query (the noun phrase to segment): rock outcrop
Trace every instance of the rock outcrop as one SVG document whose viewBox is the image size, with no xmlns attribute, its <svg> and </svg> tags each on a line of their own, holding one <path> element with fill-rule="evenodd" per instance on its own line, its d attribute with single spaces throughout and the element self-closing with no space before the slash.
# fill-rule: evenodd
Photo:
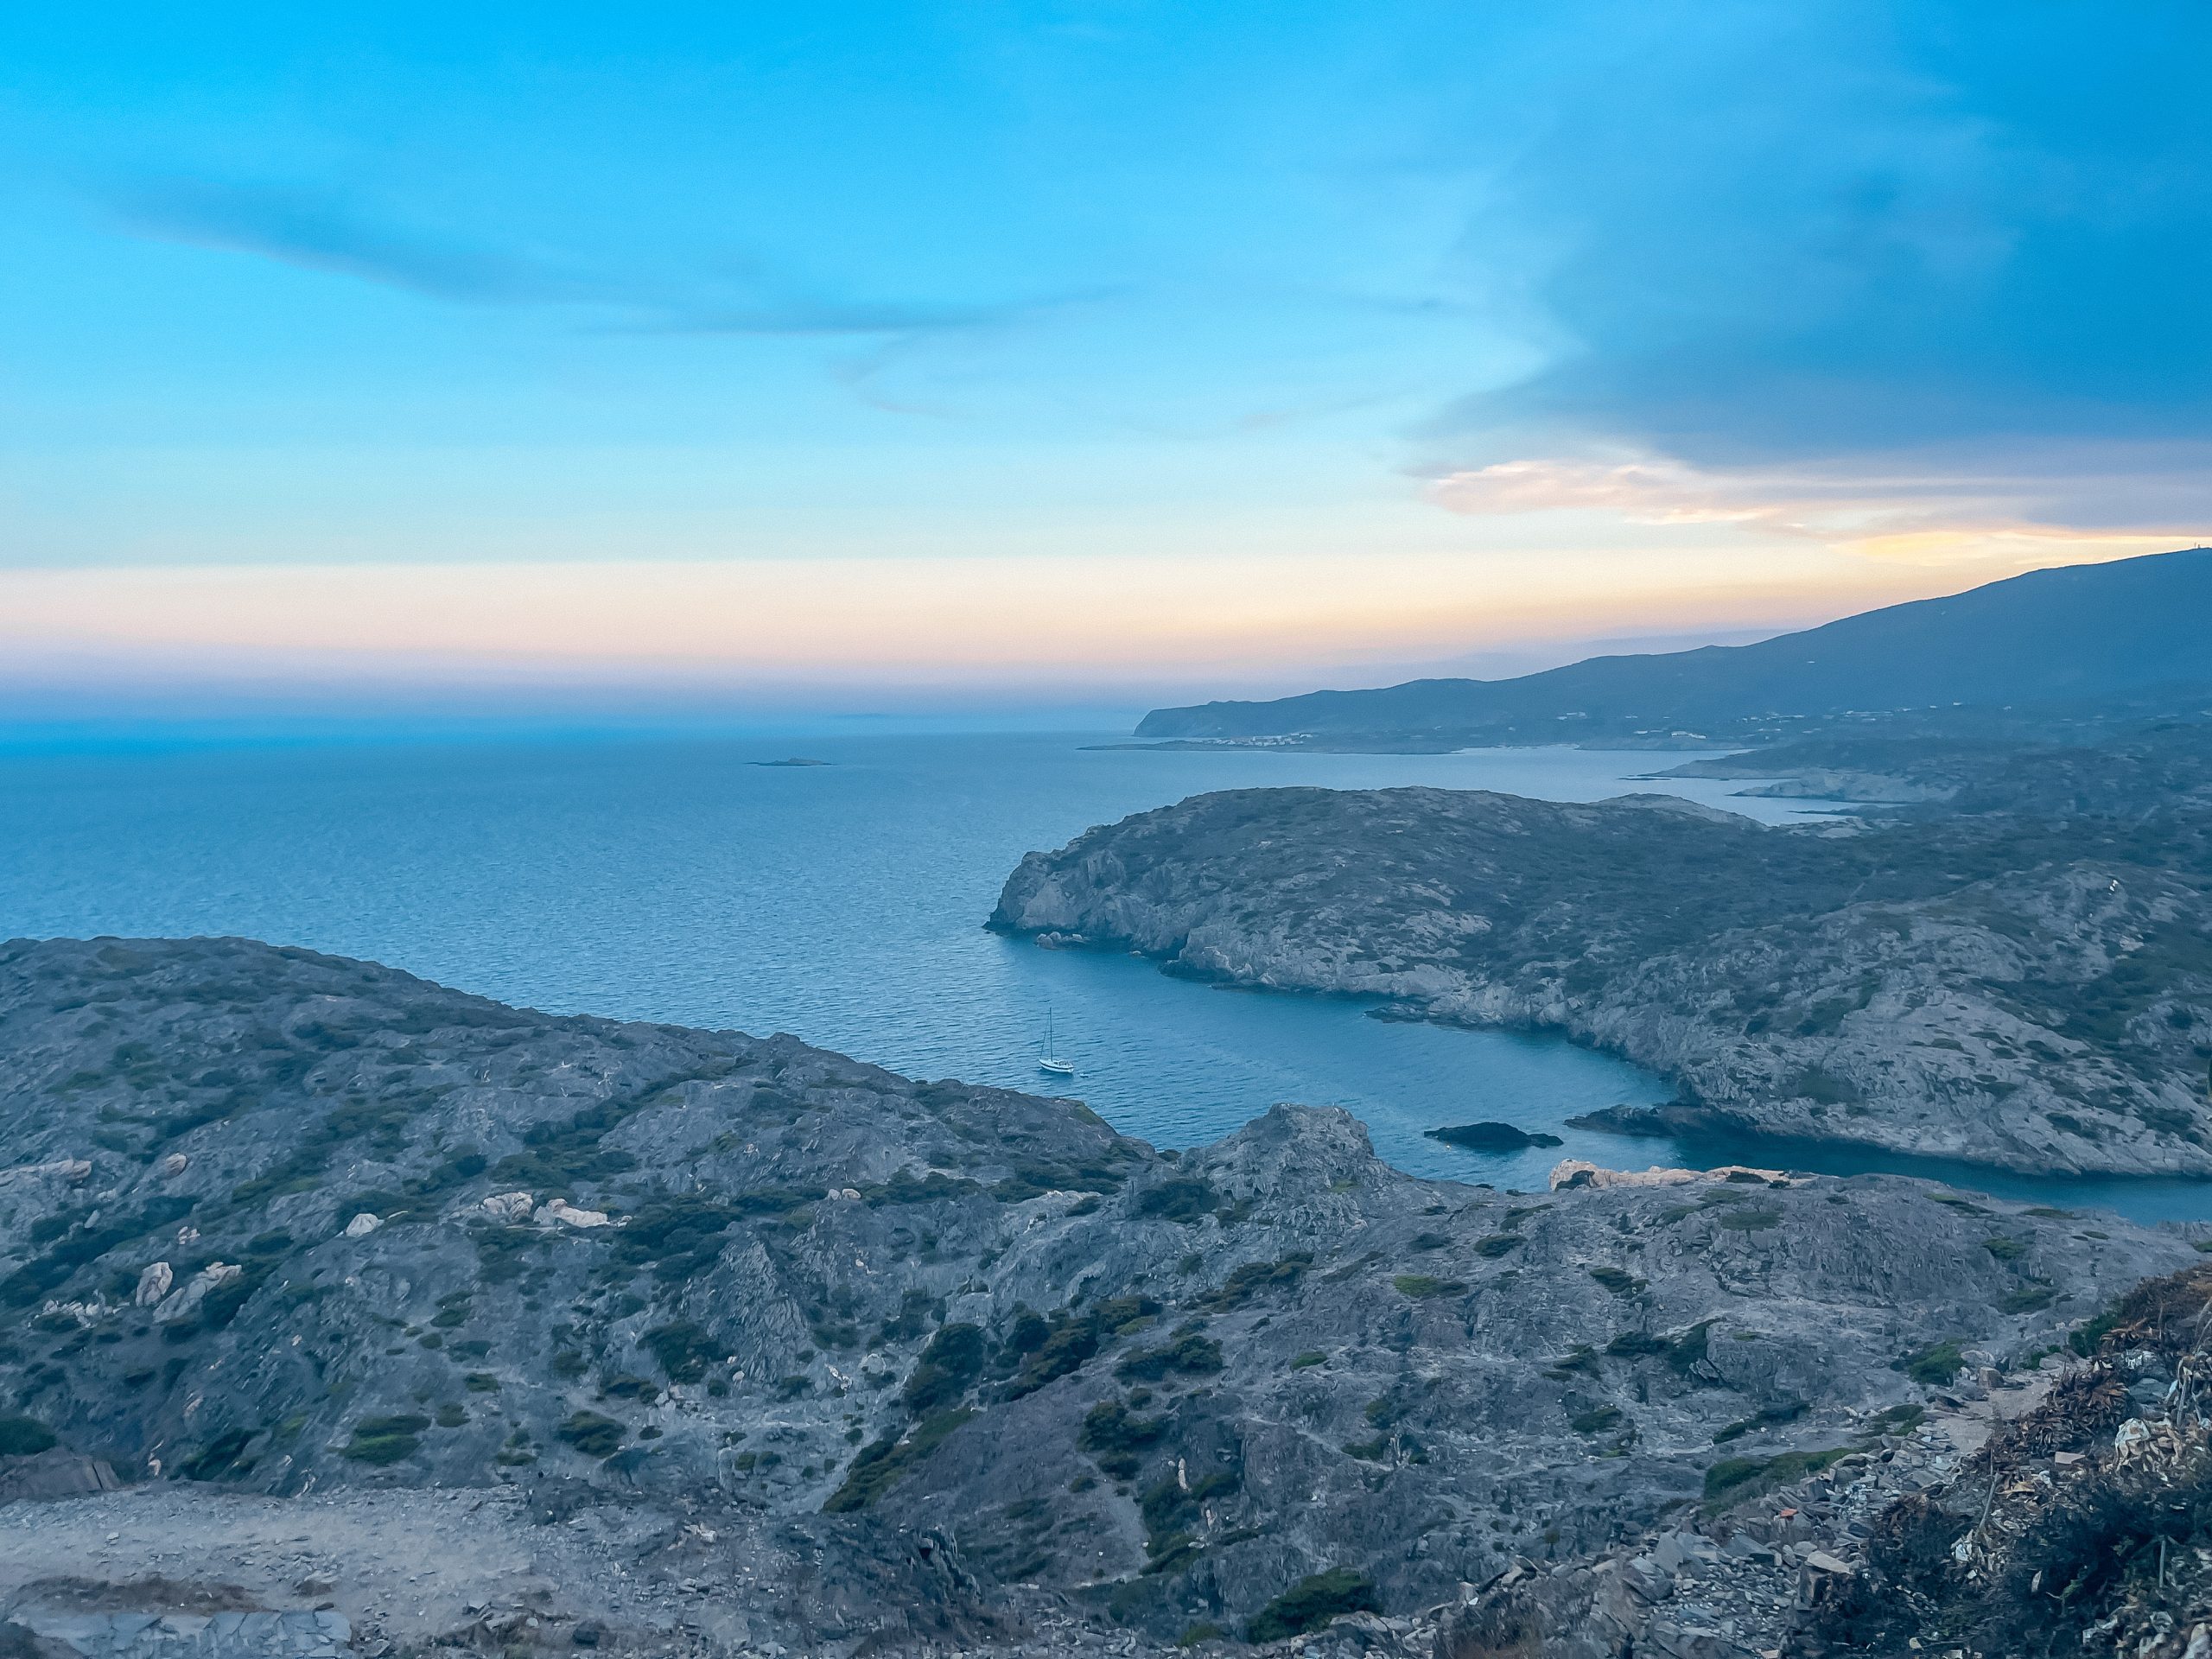
<svg viewBox="0 0 2212 1659">
<path fill-rule="evenodd" d="M 1000 930 L 1152 956 L 1179 975 L 1243 985 L 1379 996 L 1440 1021 L 1555 1030 L 1662 1071 L 1684 1091 L 1668 1127 L 1764 1133 L 1980 1161 L 2023 1171 L 2212 1175 L 2212 899 L 2206 895 L 2203 823 L 2135 816 L 2110 821 L 1941 820 L 1859 831 L 1770 828 L 1654 797 L 1567 806 L 1478 791 L 1281 790 L 1209 794 L 1090 831 L 1058 852 L 1030 854 L 1008 880 L 990 924 Z"/>
<path fill-rule="evenodd" d="M 230 940 L 0 946 L 0 1140 L 29 1167 L 81 1161 L 83 1179 L 0 1180 L 0 1396 L 21 1402 L 0 1436 L 110 1464 L 133 1487 L 60 1501 L 0 1547 L 0 1579 L 116 1551 L 112 1563 L 245 1560 L 233 1526 L 276 1540 L 359 1537 L 358 1560 L 397 1562 L 377 1600 L 337 1609 L 410 1644 L 471 1630 L 477 1615 L 412 1588 L 428 1558 L 482 1540 L 469 1582 L 512 1582 L 543 1560 L 547 1632 L 603 1627 L 611 1646 L 849 1652 L 862 1643 L 1060 1651 L 1305 1630 L 1343 1614 L 1337 1639 L 1400 1650 L 1468 1585 L 1599 1560 L 1704 1499 L 1717 1465 L 1885 1449 L 1914 1410 L 2057 1344 L 2139 1281 L 2198 1259 L 2189 1239 L 1886 1178 L 1715 1179 L 1516 1194 L 1414 1179 L 1381 1164 L 1346 1113 L 1281 1107 L 1215 1145 L 1171 1155 L 1122 1137 L 1075 1103 L 896 1076 L 793 1041 L 515 1011 L 368 965 Z M 156 1262 L 175 1276 L 156 1308 L 136 1300 Z"/>
</svg>

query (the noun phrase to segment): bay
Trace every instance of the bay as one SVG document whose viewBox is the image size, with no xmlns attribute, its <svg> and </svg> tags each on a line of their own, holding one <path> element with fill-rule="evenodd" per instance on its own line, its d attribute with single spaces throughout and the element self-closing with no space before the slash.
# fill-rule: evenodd
<svg viewBox="0 0 2212 1659">
<path fill-rule="evenodd" d="M 1081 1098 L 1123 1131 L 1166 1147 L 1209 1141 L 1280 1101 L 1342 1105 L 1364 1120 L 1382 1155 L 1413 1172 L 1535 1190 L 1560 1156 L 1638 1168 L 1692 1150 L 1567 1128 L 1565 1119 L 1605 1105 L 1659 1102 L 1671 1090 L 1653 1073 L 1557 1039 L 1373 1020 L 1357 1001 L 1201 988 L 1128 957 L 1041 950 L 982 930 L 1002 880 L 1026 850 L 1058 846 L 1084 829 L 1208 790 L 1281 785 L 1480 788 L 1564 801 L 1659 788 L 1775 823 L 1808 811 L 1802 804 L 1739 798 L 1736 781 L 1637 781 L 1689 755 L 1553 748 L 1415 755 L 1100 749 L 1115 734 L 1017 732 L 824 736 L 815 734 L 23 748 L 0 757 L 0 935 L 241 935 L 385 962 L 444 983 L 524 1006 L 796 1036 L 913 1076 L 947 1077 Z M 2030 1182 L 2048 1201 L 2107 1203 L 2141 1217 L 2203 1213 L 2205 1189 L 2193 1183 Z M 1477 1154 L 1424 1138 L 1426 1129 L 1483 1119 L 1559 1135 L 1561 1147 Z M 1076 1078 L 1049 1078 L 1034 1064 L 1047 1010 Z M 1874 1167 L 1878 1159 L 1821 1148 L 1822 1167 Z M 1759 1148 L 1699 1147 L 1702 1157 Z"/>
</svg>

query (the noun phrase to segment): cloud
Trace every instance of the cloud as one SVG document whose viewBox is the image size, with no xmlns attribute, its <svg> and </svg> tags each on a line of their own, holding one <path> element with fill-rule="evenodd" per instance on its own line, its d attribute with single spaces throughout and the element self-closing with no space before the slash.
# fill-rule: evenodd
<svg viewBox="0 0 2212 1659">
<path fill-rule="evenodd" d="M 1631 524 L 1722 525 L 1817 542 L 1874 556 L 1933 562 L 2001 550 L 2016 553 L 2036 543 L 2092 541 L 2147 551 L 2194 540 L 2212 513 L 2212 447 L 2168 447 L 2155 474 L 2145 479 L 2140 454 L 2117 460 L 2107 454 L 2018 454 L 1975 466 L 1959 456 L 1946 468 L 1928 454 L 1858 455 L 1831 461 L 1704 467 L 1664 455 L 1519 459 L 1441 473 L 1427 481 L 1428 498 L 1452 512 L 1477 517 L 1567 512 L 1597 512 Z M 2133 488 L 2125 501 L 2113 498 L 2113 470 L 2127 471 Z"/>
<path fill-rule="evenodd" d="M 189 179 L 142 180 L 111 194 L 108 202 L 124 230 L 143 237 L 241 253 L 462 304 L 581 308 L 601 314 L 590 326 L 609 333 L 883 339 L 972 331 L 1002 326 L 1046 308 L 1037 303 L 854 300 L 803 291 L 747 263 L 734 275 L 672 281 L 600 273 L 582 261 L 497 249 L 388 222 L 344 195 L 325 191 Z"/>
<path fill-rule="evenodd" d="M 2212 41 L 2212 11 L 2184 4 L 1990 6 L 1973 0 L 1815 0 L 1792 5 L 1605 3 L 1560 8 L 1469 90 L 1488 104 L 1471 122 L 1486 203 L 1468 227 L 1465 260 L 1533 301 L 1555 344 L 1546 366 L 1515 386 L 1452 404 L 1433 429 L 1489 456 L 1610 446 L 1724 469 L 1962 446 L 2096 444 L 2123 474 L 2139 461 L 2129 448 L 2212 435 L 2212 158 L 2195 86 Z M 1649 478 L 1615 485 L 1654 498 Z"/>
<path fill-rule="evenodd" d="M 340 196 L 294 188 L 170 179 L 139 181 L 113 194 L 110 202 L 124 228 L 139 236 L 258 256 L 308 270 L 334 273 L 448 301 L 474 303 L 537 304 L 593 298 L 594 286 L 530 260 L 376 222 Z"/>
<path fill-rule="evenodd" d="M 1019 304 L 934 305 L 899 302 L 841 302 L 799 298 L 771 304 L 673 308 L 655 321 L 639 324 L 640 331 L 708 335 L 902 335 L 975 330 L 999 327 L 1025 316 L 1039 308 Z"/>
</svg>

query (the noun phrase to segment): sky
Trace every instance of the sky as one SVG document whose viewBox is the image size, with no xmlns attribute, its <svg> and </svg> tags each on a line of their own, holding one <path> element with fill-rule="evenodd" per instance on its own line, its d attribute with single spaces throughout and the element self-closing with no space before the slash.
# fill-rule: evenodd
<svg viewBox="0 0 2212 1659">
<path fill-rule="evenodd" d="M 2187 4 L 1731 3 L 1150 3 L 419 5 L 12 8 L 0 23 L 0 711 L 404 698 L 815 706 L 1115 705 L 1541 666 L 1609 645 L 1738 639 L 2045 566 L 2193 544 L 2212 522 L 2212 150 L 2198 105 L 2212 14 Z"/>
</svg>

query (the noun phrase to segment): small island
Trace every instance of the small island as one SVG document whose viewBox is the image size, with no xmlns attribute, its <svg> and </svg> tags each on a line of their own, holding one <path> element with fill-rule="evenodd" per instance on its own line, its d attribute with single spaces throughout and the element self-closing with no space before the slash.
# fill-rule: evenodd
<svg viewBox="0 0 2212 1659">
<path fill-rule="evenodd" d="M 792 757 L 772 760 L 756 760 L 747 763 L 756 766 L 785 768 L 806 768 L 828 766 L 833 764 L 815 759 L 800 757 Z"/>
<path fill-rule="evenodd" d="M 1560 1137 L 1543 1133 L 1524 1131 L 1511 1124 L 1497 1122 L 1484 1122 L 1470 1124 L 1442 1127 L 1424 1132 L 1426 1137 L 1465 1149 L 1486 1152 L 1510 1152 L 1537 1147 L 1557 1147 L 1565 1144 Z"/>
</svg>

